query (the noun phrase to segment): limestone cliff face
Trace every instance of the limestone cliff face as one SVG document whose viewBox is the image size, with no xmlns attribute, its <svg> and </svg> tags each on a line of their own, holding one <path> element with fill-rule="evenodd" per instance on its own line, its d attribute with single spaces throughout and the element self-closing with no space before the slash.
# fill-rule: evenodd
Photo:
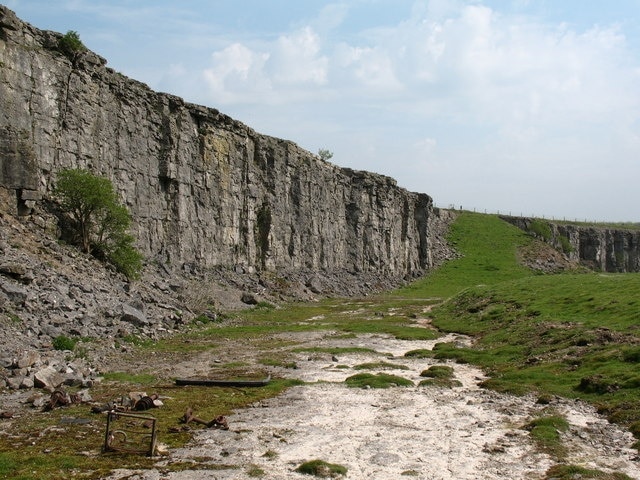
<svg viewBox="0 0 640 480">
<path fill-rule="evenodd" d="M 562 224 L 537 220 L 537 222 L 543 222 L 548 228 L 548 234 L 544 240 L 550 243 L 559 250 L 564 252 L 569 259 L 578 261 L 589 268 L 598 271 L 622 273 L 627 272 L 640 272 L 640 231 Z M 503 219 L 528 232 L 535 230 L 532 226 L 536 220 L 530 218 L 502 216 Z"/>
<path fill-rule="evenodd" d="M 190 104 L 175 96 L 159 93 L 106 67 L 106 60 L 88 51 L 71 60 L 56 48 L 60 34 L 41 31 L 19 20 L 14 13 L 0 5 L 0 189 L 11 198 L 15 190 L 17 211 L 28 211 L 29 203 L 50 192 L 59 169 L 79 166 L 110 178 L 134 217 L 134 227 L 140 249 L 150 258 L 175 265 L 194 264 L 205 267 L 241 265 L 248 269 L 269 270 L 285 269 L 340 270 L 402 276 L 427 269 L 434 264 L 434 227 L 438 219 L 428 195 L 407 192 L 388 177 L 342 168 L 325 162 L 291 142 L 262 135 L 214 109 Z"/>
</svg>

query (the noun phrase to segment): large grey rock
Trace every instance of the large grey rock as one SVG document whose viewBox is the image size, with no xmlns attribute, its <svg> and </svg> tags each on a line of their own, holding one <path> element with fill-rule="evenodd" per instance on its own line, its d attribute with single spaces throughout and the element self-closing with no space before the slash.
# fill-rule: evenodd
<svg viewBox="0 0 640 480">
<path fill-rule="evenodd" d="M 50 365 L 36 372 L 34 376 L 34 382 L 35 386 L 40 388 L 44 388 L 48 390 L 52 390 L 62 385 L 65 380 L 65 376 L 56 370 L 57 369 Z"/>
<path fill-rule="evenodd" d="M 23 377 L 21 382 L 19 386 L 20 389 L 29 389 L 33 388 L 35 384 L 34 379 L 34 378 L 27 376 Z"/>
<path fill-rule="evenodd" d="M 0 290 L 14 303 L 20 305 L 24 304 L 28 297 L 28 293 L 26 289 L 18 285 L 13 284 L 8 282 L 0 282 Z"/>
<path fill-rule="evenodd" d="M 256 294 L 249 292 L 243 292 L 241 296 L 241 301 L 246 304 L 251 305 L 255 305 L 259 303 L 259 298 Z"/>
<path fill-rule="evenodd" d="M 138 327 L 144 327 L 150 323 L 145 314 L 141 311 L 128 304 L 124 304 L 121 306 L 122 310 L 121 320 L 132 324 Z"/>
<path fill-rule="evenodd" d="M 18 390 L 24 379 L 24 376 L 17 376 L 13 377 L 12 375 L 12 377 L 8 377 L 4 380 L 6 380 L 7 387 L 13 390 Z"/>
<path fill-rule="evenodd" d="M 0 274 L 2 274 L 18 278 L 24 276 L 27 272 L 26 266 L 21 264 L 10 262 L 0 263 Z"/>
</svg>

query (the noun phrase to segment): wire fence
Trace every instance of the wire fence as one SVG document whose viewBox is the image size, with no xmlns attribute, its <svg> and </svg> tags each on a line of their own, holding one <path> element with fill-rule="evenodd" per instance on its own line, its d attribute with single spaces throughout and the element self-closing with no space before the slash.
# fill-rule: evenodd
<svg viewBox="0 0 640 480">
<path fill-rule="evenodd" d="M 629 228 L 640 229 L 640 222 L 616 222 L 592 219 L 586 218 L 549 216 L 544 214 L 540 214 L 509 210 L 500 210 L 482 209 L 474 207 L 470 209 L 459 205 L 451 204 L 445 207 L 443 206 L 436 206 L 436 208 L 446 209 L 444 210 L 465 211 L 493 215 L 500 215 L 525 218 L 541 219 L 551 222 L 556 222 L 594 225 L 609 225 Z"/>
</svg>

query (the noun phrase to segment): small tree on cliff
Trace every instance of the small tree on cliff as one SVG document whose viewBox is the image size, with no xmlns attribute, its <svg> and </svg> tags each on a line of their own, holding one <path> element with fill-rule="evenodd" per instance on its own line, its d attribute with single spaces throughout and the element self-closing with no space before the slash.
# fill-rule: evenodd
<svg viewBox="0 0 640 480">
<path fill-rule="evenodd" d="M 58 181 L 54 189 L 54 195 L 58 198 L 61 208 L 68 218 L 68 234 L 74 243 L 79 244 L 83 251 L 107 260 L 130 279 L 138 277 L 142 266 L 142 255 L 134 248 L 134 237 L 126 233 L 132 221 L 127 208 L 119 203 L 111 181 L 81 169 L 62 170 L 58 175 Z"/>
<path fill-rule="evenodd" d="M 330 160 L 333 156 L 333 153 L 329 150 L 324 148 L 320 148 L 318 151 L 318 155 L 322 160 L 326 161 Z"/>
<path fill-rule="evenodd" d="M 80 39 L 79 34 L 75 31 L 70 30 L 63 36 L 58 40 L 58 47 L 62 53 L 64 53 L 71 61 L 75 63 L 79 55 L 84 52 L 86 48 Z"/>
</svg>

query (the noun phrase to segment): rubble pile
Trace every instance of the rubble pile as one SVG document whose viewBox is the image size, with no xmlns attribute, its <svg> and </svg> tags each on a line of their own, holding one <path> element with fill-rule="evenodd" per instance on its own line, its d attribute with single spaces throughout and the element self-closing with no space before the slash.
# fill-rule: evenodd
<svg viewBox="0 0 640 480">
<path fill-rule="evenodd" d="M 49 391 L 62 385 L 89 386 L 108 366 L 109 358 L 126 351 L 139 340 L 156 340 L 173 334 L 196 321 L 220 321 L 219 312 L 251 307 L 265 302 L 271 304 L 292 300 L 309 301 L 327 295 L 354 296 L 391 288 L 398 284 L 386 278 L 346 272 L 260 272 L 241 266 L 204 272 L 194 265 L 169 266 L 148 258 L 142 278 L 132 282 L 95 258 L 57 240 L 57 218 L 43 209 L 36 209 L 29 216 L 17 216 L 0 210 L 0 326 L 4 334 L 0 339 L 0 389 L 15 390 L 46 387 Z"/>
<path fill-rule="evenodd" d="M 182 325 L 185 308 L 177 297 L 178 286 L 162 278 L 131 283 L 91 256 L 82 254 L 76 248 L 59 243 L 30 219 L 20 220 L 10 215 L 0 213 L 0 323 L 4 334 L 0 340 L 0 387 L 19 389 L 36 387 L 55 388 L 63 384 L 81 386 L 91 383 L 96 376 L 100 361 L 99 351 L 105 348 L 114 349 L 129 336 L 156 339 L 173 332 Z"/>
</svg>

